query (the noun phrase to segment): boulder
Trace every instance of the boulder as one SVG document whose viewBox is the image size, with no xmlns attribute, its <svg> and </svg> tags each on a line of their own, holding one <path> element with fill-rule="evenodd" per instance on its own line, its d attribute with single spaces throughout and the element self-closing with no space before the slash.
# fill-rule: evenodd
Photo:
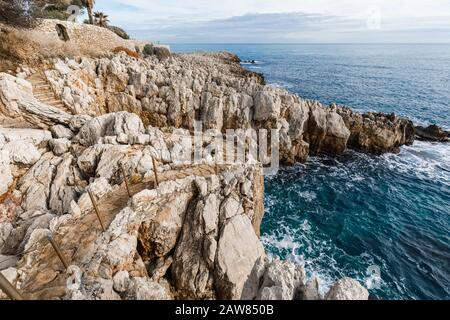
<svg viewBox="0 0 450 320">
<path fill-rule="evenodd" d="M 14 141 L 4 144 L 3 150 L 9 153 L 10 157 L 10 161 L 13 163 L 27 165 L 32 165 L 38 161 L 41 156 L 40 152 L 37 149 L 33 144 L 25 142 L 18 140 L 19 141 Z"/>
<path fill-rule="evenodd" d="M 9 222 L 3 222 L 1 223 L 0 224 L 0 252 L 11 233 L 13 229 L 13 225 Z"/>
<path fill-rule="evenodd" d="M 215 284 L 218 298 L 223 299 L 241 299 L 244 286 L 257 260 L 265 255 L 263 247 L 255 233 L 248 217 L 244 215 L 236 215 L 224 223 L 222 228 L 217 246 L 217 255 L 215 267 L 216 278 Z"/>
<path fill-rule="evenodd" d="M 50 131 L 55 139 L 59 139 L 64 138 L 70 140 L 73 138 L 74 134 L 70 129 L 62 125 L 55 125 L 50 128 Z"/>
<path fill-rule="evenodd" d="M 153 53 L 159 58 L 157 59 L 163 60 L 169 58 L 171 55 L 170 47 L 163 45 L 153 45 Z"/>
<path fill-rule="evenodd" d="M 337 107 L 337 113 L 342 116 L 346 126 L 350 131 L 350 136 L 348 140 L 348 147 L 361 151 L 370 153 L 379 154 L 389 152 L 399 152 L 399 148 L 403 145 L 410 145 L 414 142 L 415 136 L 415 131 L 411 121 L 405 119 L 399 118 L 394 115 L 388 115 L 381 113 L 375 113 L 359 114 L 354 112 L 350 109 L 342 107 Z"/>
<path fill-rule="evenodd" d="M 322 298 L 319 289 L 319 280 L 316 276 L 307 282 L 302 292 L 302 297 L 301 295 L 302 300 L 321 300 Z"/>
<path fill-rule="evenodd" d="M 359 282 L 353 279 L 349 278 L 343 278 L 338 281 L 332 286 L 328 292 L 325 297 L 326 300 L 368 300 L 369 296 L 367 289 L 362 286 Z"/>
<path fill-rule="evenodd" d="M 0 195 L 2 195 L 6 193 L 9 189 L 13 182 L 13 177 L 10 165 L 10 156 L 9 152 L 2 150 L 0 150 Z"/>
<path fill-rule="evenodd" d="M 30 143 L 37 147 L 45 146 L 52 137 L 51 133 L 49 131 L 36 129 L 14 128 L 0 128 L 0 140 L 4 139 L 4 143 L 9 142 L 21 141 L 24 143 Z"/>
<path fill-rule="evenodd" d="M 11 256 L 1 255 L 0 253 L 0 271 L 3 270 L 14 267 L 16 267 L 18 260 L 19 260 L 17 256 Z M 1 244 L 0 247 L 1 249 Z"/>
<path fill-rule="evenodd" d="M 142 223 L 139 229 L 139 238 L 140 252 L 141 256 L 144 261 L 153 261 L 158 258 L 162 258 L 166 256 L 174 249 L 180 234 L 184 219 L 184 216 L 193 194 L 187 193 L 179 193 L 176 198 L 160 208 L 155 214 L 147 217 Z M 139 206 L 142 204 L 135 202 L 135 205 Z"/>
<path fill-rule="evenodd" d="M 4 73 L 0 73 L 0 114 L 4 116 L 12 118 L 16 118 L 21 117 L 22 112 L 19 107 L 18 102 L 26 100 L 33 100 L 32 85 L 27 81 L 23 79 L 17 78 L 11 75 Z"/>
<path fill-rule="evenodd" d="M 70 145 L 71 147 L 71 142 L 66 138 L 60 138 L 58 139 L 52 139 L 49 141 L 49 145 L 55 155 L 60 156 L 69 151 Z"/>
<path fill-rule="evenodd" d="M 197 199 L 192 203 L 187 211 L 181 234 L 176 246 L 173 258 L 172 271 L 173 284 L 179 295 L 184 298 L 195 299 L 202 299 L 211 298 L 215 295 L 213 286 L 214 282 L 214 261 L 216 253 L 217 244 L 215 238 L 218 231 L 219 202 L 216 194 L 212 194 L 203 199 Z"/>
<path fill-rule="evenodd" d="M 274 260 L 266 266 L 266 270 L 262 279 L 262 284 L 258 295 L 257 296 L 257 300 L 293 300 L 297 297 L 299 289 L 304 285 L 305 279 L 305 272 L 303 266 L 298 266 L 286 261 Z"/>
<path fill-rule="evenodd" d="M 263 121 L 276 120 L 279 118 L 281 109 L 281 101 L 279 97 L 269 91 L 260 91 L 255 95 L 254 100 L 255 105 L 254 116 L 254 120 L 259 121 Z"/>
<path fill-rule="evenodd" d="M 72 201 L 76 200 L 77 196 L 77 190 L 76 181 L 80 178 L 75 176 L 72 163 L 74 162 L 72 155 L 68 154 L 65 154 L 56 169 L 54 178 L 50 187 L 50 193 L 49 200 L 48 204 L 50 209 L 59 214 L 64 214 L 69 212 L 71 205 Z"/>
<path fill-rule="evenodd" d="M 50 152 L 43 155 L 18 182 L 18 188 L 23 194 L 22 208 L 26 211 L 32 210 L 47 209 L 48 199 L 50 194 L 50 190 L 55 171 L 62 159 L 55 156 Z"/>
<path fill-rule="evenodd" d="M 305 271 L 303 266 L 294 264 L 287 261 L 282 261 L 277 259 L 270 261 L 266 259 L 259 258 L 256 262 L 247 280 L 244 285 L 242 299 L 251 300 L 293 300 L 299 298 L 301 295 L 301 291 L 305 284 Z"/>
<path fill-rule="evenodd" d="M 446 132 L 441 128 L 435 125 L 431 125 L 427 127 L 418 126 L 414 127 L 415 134 L 418 138 L 420 140 L 427 141 L 442 142 L 446 142 L 450 141 L 450 132 Z"/>
<path fill-rule="evenodd" d="M 147 278 L 138 277 L 132 279 L 132 289 L 130 289 L 128 295 L 128 299 L 139 300 L 171 300 L 173 299 L 168 289 L 163 286 L 162 285 Z"/>
<path fill-rule="evenodd" d="M 131 282 L 128 271 L 119 271 L 114 275 L 113 280 L 113 284 L 114 290 L 120 293 L 127 291 L 130 286 Z"/>
<path fill-rule="evenodd" d="M 144 127 L 139 117 L 135 114 L 124 112 L 118 112 L 104 115 L 90 120 L 81 128 L 77 138 L 81 145 L 91 146 L 99 142 L 100 138 L 107 136 L 117 136 L 122 134 L 128 137 L 131 136 L 136 136 L 145 133 Z"/>
</svg>

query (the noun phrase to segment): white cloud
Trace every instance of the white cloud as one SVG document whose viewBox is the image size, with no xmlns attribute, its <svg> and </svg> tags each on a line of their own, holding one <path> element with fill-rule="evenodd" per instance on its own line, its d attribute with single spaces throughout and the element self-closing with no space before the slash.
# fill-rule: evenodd
<svg viewBox="0 0 450 320">
<path fill-rule="evenodd" d="M 332 34 L 337 41 L 358 41 L 365 38 L 367 31 L 366 21 L 371 13 L 370 8 L 376 7 L 380 11 L 381 29 L 375 38 L 372 33 L 368 36 L 382 42 L 385 37 L 389 41 L 403 42 L 408 30 L 417 37 L 416 42 L 429 41 L 445 41 L 445 32 L 449 30 L 447 39 L 450 39 L 450 0 L 301 0 L 243 0 L 237 1 L 203 0 L 96 0 L 97 9 L 107 12 L 110 16 L 110 20 L 137 35 L 152 39 L 156 36 L 160 41 L 174 41 L 183 39 L 190 42 L 200 38 L 205 42 L 211 42 L 215 39 L 225 38 L 229 41 L 241 42 L 248 38 L 235 32 L 245 29 L 248 34 L 252 34 L 262 41 L 267 42 L 286 37 L 288 41 L 307 41 L 308 33 L 296 28 L 299 17 L 305 14 L 316 14 L 316 24 L 323 24 L 322 15 L 339 24 L 326 23 L 328 29 L 318 26 L 313 38 L 325 42 Z M 278 19 L 277 21 L 269 20 L 262 26 L 258 26 L 258 30 L 249 28 L 262 18 L 257 14 L 261 14 L 268 19 Z M 284 14 L 283 22 L 286 28 L 277 36 L 274 34 L 277 29 L 276 23 L 280 23 L 280 14 Z M 342 20 L 352 24 L 351 29 L 342 31 Z M 220 25 L 225 35 L 211 33 Z M 269 36 L 265 39 L 260 36 L 262 27 Z M 439 29 L 434 38 L 431 34 L 434 29 Z M 307 20 L 311 27 L 315 24 L 313 20 Z M 249 20 L 245 21 L 246 16 Z"/>
</svg>

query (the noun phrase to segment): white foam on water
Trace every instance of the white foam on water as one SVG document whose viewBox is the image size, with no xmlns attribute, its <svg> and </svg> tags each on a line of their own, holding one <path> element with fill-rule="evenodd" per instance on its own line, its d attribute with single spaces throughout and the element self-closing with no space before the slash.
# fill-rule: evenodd
<svg viewBox="0 0 450 320">
<path fill-rule="evenodd" d="M 308 202 L 311 202 L 317 198 L 317 194 L 315 192 L 311 191 L 305 191 L 301 192 L 297 192 L 298 196 L 304 199 Z"/>
<path fill-rule="evenodd" d="M 450 144 L 446 143 L 436 143 L 422 142 L 418 141 L 412 146 L 408 146 L 402 147 L 400 154 L 396 155 L 392 154 L 388 154 L 382 155 L 389 169 L 408 174 L 414 174 L 418 179 L 423 180 L 438 181 L 450 187 Z"/>
</svg>

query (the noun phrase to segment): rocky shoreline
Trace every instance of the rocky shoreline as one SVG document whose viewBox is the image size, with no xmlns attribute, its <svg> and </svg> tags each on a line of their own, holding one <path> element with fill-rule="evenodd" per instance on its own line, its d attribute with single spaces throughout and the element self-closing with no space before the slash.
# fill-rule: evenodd
<svg viewBox="0 0 450 320">
<path fill-rule="evenodd" d="M 120 51 L 97 57 L 84 56 L 62 59 L 50 59 L 40 66 L 22 64 L 15 72 L 0 74 L 0 271 L 29 299 L 307 299 L 368 299 L 368 291 L 355 280 L 345 278 L 337 282 L 325 296 L 320 296 L 317 279 L 306 279 L 304 267 L 285 261 L 268 259 L 259 238 L 259 227 L 264 214 L 264 185 L 263 166 L 260 161 L 234 164 L 217 162 L 217 158 L 222 151 L 213 139 L 203 139 L 202 148 L 220 151 L 206 156 L 196 164 L 185 160 L 194 156 L 196 142 L 190 138 L 198 120 L 211 135 L 225 137 L 229 129 L 277 130 L 279 134 L 279 153 L 281 162 L 288 165 L 305 161 L 309 155 L 327 154 L 340 155 L 348 148 L 370 153 L 398 152 L 401 145 L 411 145 L 417 136 L 430 139 L 447 134 L 434 128 L 427 130 L 414 127 L 411 121 L 393 115 L 377 114 L 360 114 L 340 105 L 325 106 L 316 101 L 305 100 L 285 90 L 266 85 L 263 76 L 241 68 L 238 57 L 228 53 L 200 53 L 136 58 Z M 71 265 L 66 269 L 48 242 L 50 233 Z M 105 231 L 100 227 L 89 192 L 94 195 L 106 225 Z M 46 99 L 45 90 L 50 90 L 56 102 Z M 42 80 L 36 81 L 36 74 L 42 75 Z"/>
</svg>

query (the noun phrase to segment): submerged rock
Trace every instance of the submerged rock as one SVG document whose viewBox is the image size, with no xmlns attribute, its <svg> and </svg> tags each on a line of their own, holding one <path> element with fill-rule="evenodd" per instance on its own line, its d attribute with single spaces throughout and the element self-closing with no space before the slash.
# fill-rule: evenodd
<svg viewBox="0 0 450 320">
<path fill-rule="evenodd" d="M 426 141 L 443 142 L 449 142 L 450 140 L 450 132 L 445 131 L 441 128 L 435 125 L 431 125 L 427 127 L 423 127 L 419 126 L 414 127 L 416 137 L 420 140 Z"/>
</svg>

